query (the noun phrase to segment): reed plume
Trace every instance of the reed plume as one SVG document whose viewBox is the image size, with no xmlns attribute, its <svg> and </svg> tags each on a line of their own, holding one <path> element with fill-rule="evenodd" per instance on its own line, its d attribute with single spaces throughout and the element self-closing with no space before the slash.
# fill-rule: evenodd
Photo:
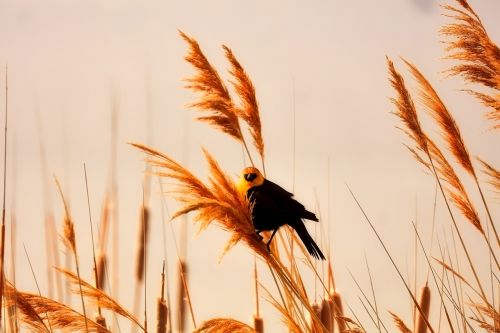
<svg viewBox="0 0 500 333">
<path fill-rule="evenodd" d="M 95 287 L 89 283 L 81 279 L 73 273 L 61 268 L 56 268 L 56 270 L 65 276 L 72 284 L 74 288 L 73 291 L 75 293 L 79 293 L 81 288 L 81 294 L 85 297 L 87 297 L 90 301 L 103 308 L 111 311 L 123 317 L 136 324 L 140 328 L 144 331 L 143 327 L 137 319 L 128 311 L 116 301 L 111 297 L 105 293 L 101 290 Z"/>
<path fill-rule="evenodd" d="M 253 328 L 239 321 L 232 319 L 219 318 L 215 318 L 204 322 L 201 326 L 194 331 L 194 333 L 252 333 L 257 332 Z"/>
<path fill-rule="evenodd" d="M 411 72 L 418 82 L 420 87 L 419 92 L 420 99 L 428 112 L 434 119 L 441 129 L 441 135 L 444 141 L 447 143 L 448 149 L 453 155 L 459 164 L 471 175 L 475 182 L 482 199 L 488 215 L 488 220 L 493 230 L 498 244 L 500 245 L 500 240 L 488 206 L 485 199 L 474 167 L 466 146 L 463 140 L 458 126 L 455 120 L 444 104 L 439 96 L 432 86 L 419 70 L 412 64 L 404 60 Z"/>
<path fill-rule="evenodd" d="M 443 27 L 440 32 L 444 37 L 447 45 L 446 50 L 448 54 L 447 58 L 458 61 L 458 64 L 451 67 L 448 71 L 450 75 L 459 75 L 467 82 L 478 84 L 482 85 L 493 90 L 491 93 L 484 93 L 473 90 L 468 90 L 485 105 L 492 109 L 486 116 L 494 122 L 494 128 L 500 129 L 500 50 L 496 44 L 491 40 L 479 17 L 471 7 L 466 0 L 460 0 L 459 3 L 464 9 L 459 9 L 449 5 L 445 5 L 446 15 L 453 19 L 454 23 L 449 24 Z"/>
<path fill-rule="evenodd" d="M 406 64 L 417 81 L 419 85 L 419 96 L 421 101 L 425 108 L 439 126 L 441 129 L 441 135 L 443 139 L 447 144 L 448 149 L 453 155 L 459 164 L 470 174 L 475 177 L 475 171 L 472 164 L 471 159 L 457 124 L 455 120 L 444 104 L 439 96 L 432 86 L 416 66 L 406 60 L 403 59 Z"/>
<path fill-rule="evenodd" d="M 53 329 L 69 330 L 73 332 L 85 330 L 89 332 L 110 332 L 105 328 L 65 305 L 48 298 L 37 295 L 16 290 L 11 284 L 6 284 L 7 292 L 15 295 L 17 302 L 17 306 L 20 312 L 20 319 L 23 324 L 38 332 L 51 332 L 45 323 L 50 316 L 50 324 Z"/>
<path fill-rule="evenodd" d="M 387 57 L 387 62 L 389 71 L 391 84 L 398 94 L 397 98 L 391 98 L 392 103 L 396 106 L 396 110 L 393 112 L 404 124 L 405 128 L 398 128 L 401 130 L 413 141 L 420 150 L 426 153 L 428 152 L 426 136 L 421 126 L 417 113 L 415 105 L 411 96 L 406 87 L 403 77 L 396 70 L 392 61 Z"/>
<path fill-rule="evenodd" d="M 254 86 L 250 79 L 250 78 L 229 47 L 223 45 L 226 56 L 231 65 L 230 73 L 233 77 L 235 81 L 231 81 L 239 98 L 241 106 L 238 109 L 238 116 L 247 123 L 255 146 L 261 157 L 262 161 L 264 161 L 264 141 L 262 135 L 261 123 L 259 109 Z"/>
<path fill-rule="evenodd" d="M 495 168 L 490 164 L 481 159 L 479 159 L 479 160 L 483 166 L 483 171 L 489 178 L 488 182 L 494 187 L 499 194 L 500 192 L 500 170 L 499 170 Z"/>
<path fill-rule="evenodd" d="M 394 313 L 390 311 L 389 310 L 390 315 L 391 315 L 396 326 L 401 333 L 412 333 L 412 331 L 411 331 L 400 317 Z"/>
<path fill-rule="evenodd" d="M 197 41 L 179 30 L 180 35 L 189 45 L 189 52 L 185 59 L 194 66 L 197 72 L 195 76 L 188 78 L 186 88 L 201 93 L 201 97 L 199 101 L 192 104 L 190 106 L 205 112 L 209 115 L 196 118 L 206 122 L 237 140 L 243 143 L 243 136 L 233 102 L 227 88 L 214 67 L 209 62 L 203 53 Z"/>
</svg>

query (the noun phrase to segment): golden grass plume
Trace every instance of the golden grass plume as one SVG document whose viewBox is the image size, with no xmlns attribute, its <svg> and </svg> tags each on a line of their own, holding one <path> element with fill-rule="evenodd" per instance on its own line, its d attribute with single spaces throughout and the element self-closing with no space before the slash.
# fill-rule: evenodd
<svg viewBox="0 0 500 333">
<path fill-rule="evenodd" d="M 396 326 L 401 333 L 412 333 L 412 331 L 411 331 L 400 317 L 394 313 L 390 311 L 389 310 L 390 315 L 391 315 Z"/>
<path fill-rule="evenodd" d="M 455 120 L 444 104 L 435 90 L 423 74 L 419 71 L 415 65 L 403 59 L 404 61 L 419 84 L 419 95 L 422 103 L 428 112 L 434 119 L 441 129 L 441 133 L 442 137 L 447 144 L 449 150 L 464 169 L 473 176 L 475 176 L 475 171 L 472 164 L 471 159 L 466 146 L 463 140 L 458 126 Z"/>
<path fill-rule="evenodd" d="M 219 318 L 215 318 L 204 322 L 204 323 L 193 332 L 196 333 L 252 333 L 257 332 L 253 328 L 239 321 L 233 319 Z"/>
<path fill-rule="evenodd" d="M 96 288 L 89 283 L 83 280 L 78 278 L 78 276 L 71 272 L 61 268 L 56 268 L 56 270 L 65 276 L 72 284 L 74 293 L 81 293 L 85 297 L 89 298 L 90 301 L 95 303 L 101 307 L 105 309 L 109 310 L 129 320 L 134 323 L 143 330 L 144 329 L 140 322 L 128 311 L 116 301 L 111 297 L 105 293 L 101 290 Z M 81 291 L 79 290 L 81 285 Z"/>
<path fill-rule="evenodd" d="M 246 72 L 234 55 L 230 48 L 224 45 L 223 46 L 226 56 L 231 65 L 230 74 L 234 77 L 235 81 L 231 81 L 240 100 L 240 108 L 238 108 L 238 115 L 248 124 L 253 140 L 254 144 L 262 159 L 264 159 L 264 141 L 262 135 L 262 129 L 258 104 L 254 86 Z"/>
<path fill-rule="evenodd" d="M 483 171 L 489 178 L 488 182 L 496 189 L 496 191 L 500 193 L 500 170 L 499 170 L 495 168 L 490 164 L 481 159 L 479 159 L 479 160 L 483 166 Z"/>
<path fill-rule="evenodd" d="M 179 30 L 180 35 L 189 44 L 189 52 L 185 58 L 190 63 L 194 66 L 197 72 L 195 76 L 188 78 L 186 88 L 202 93 L 199 101 L 190 105 L 209 114 L 208 116 L 201 116 L 196 119 L 207 122 L 227 134 L 239 141 L 243 141 L 243 138 L 241 129 L 233 102 L 227 88 L 214 67 L 209 62 L 203 53 L 197 41 Z"/>
<path fill-rule="evenodd" d="M 427 152 L 427 142 L 426 137 L 422 129 L 412 97 L 407 89 L 403 78 L 400 73 L 396 70 L 392 61 L 387 57 L 387 62 L 391 84 L 397 93 L 397 98 L 391 98 L 392 103 L 397 107 L 394 113 L 404 124 L 405 128 L 400 128 L 403 132 L 409 136 L 422 151 Z"/>
<path fill-rule="evenodd" d="M 449 5 L 445 5 L 446 15 L 453 19 L 454 23 L 443 26 L 440 32 L 444 37 L 447 45 L 446 50 L 448 54 L 447 58 L 458 61 L 459 62 L 448 70 L 451 75 L 460 75 L 465 81 L 482 85 L 491 88 L 495 91 L 489 94 L 476 91 L 470 91 L 473 95 L 481 100 L 483 104 L 493 109 L 486 115 L 489 119 L 495 122 L 494 128 L 500 128 L 500 89 L 500 49 L 490 38 L 480 19 L 471 7 L 466 0 L 461 0 L 457 2 L 464 8 L 460 9 Z"/>
<path fill-rule="evenodd" d="M 13 286 L 8 283 L 6 287 L 9 294 L 15 294 L 17 305 L 21 315 L 20 318 L 23 324 L 38 332 L 50 332 L 48 319 L 49 320 L 51 329 L 57 329 L 73 331 L 85 331 L 87 326 L 89 332 L 110 332 L 105 328 L 100 325 L 65 305 L 48 298 L 37 295 L 16 290 Z"/>
</svg>

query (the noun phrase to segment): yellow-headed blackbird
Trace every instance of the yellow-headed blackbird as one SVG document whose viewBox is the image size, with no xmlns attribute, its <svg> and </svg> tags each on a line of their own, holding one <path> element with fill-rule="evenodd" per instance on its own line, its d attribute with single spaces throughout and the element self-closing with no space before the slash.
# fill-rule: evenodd
<svg viewBox="0 0 500 333">
<path fill-rule="evenodd" d="M 242 172 L 238 185 L 238 190 L 246 195 L 251 205 L 253 222 L 256 232 L 260 236 L 261 231 L 273 231 L 272 235 L 267 244 L 268 249 L 271 241 L 280 226 L 287 224 L 295 230 L 310 254 L 315 258 L 325 260 L 324 256 L 320 249 L 308 232 L 302 220 L 306 219 L 318 222 L 318 220 L 314 213 L 306 210 L 304 206 L 293 198 L 293 194 L 287 191 L 278 185 L 264 178 L 258 169 L 251 167 L 247 167 Z"/>
</svg>

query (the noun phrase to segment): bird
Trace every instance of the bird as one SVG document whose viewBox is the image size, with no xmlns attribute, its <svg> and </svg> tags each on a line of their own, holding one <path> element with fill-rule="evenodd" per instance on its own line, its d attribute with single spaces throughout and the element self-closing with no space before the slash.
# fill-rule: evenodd
<svg viewBox="0 0 500 333">
<path fill-rule="evenodd" d="M 294 195 L 275 183 L 265 178 L 257 168 L 253 167 L 245 167 L 242 172 L 237 184 L 237 190 L 248 198 L 250 204 L 252 220 L 257 235 L 262 238 L 260 234 L 263 231 L 272 231 L 272 234 L 266 245 L 268 249 L 275 234 L 280 227 L 286 224 L 294 229 L 310 254 L 317 259 L 325 260 L 325 257 L 316 243 L 308 232 L 304 224 L 303 219 L 319 222 L 315 214 L 307 210 L 303 205 L 293 198 Z"/>
</svg>

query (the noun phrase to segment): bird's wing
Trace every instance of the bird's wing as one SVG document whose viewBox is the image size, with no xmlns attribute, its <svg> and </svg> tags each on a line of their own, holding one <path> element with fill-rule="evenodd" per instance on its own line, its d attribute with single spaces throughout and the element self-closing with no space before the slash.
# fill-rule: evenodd
<svg viewBox="0 0 500 333">
<path fill-rule="evenodd" d="M 286 212 L 287 215 L 290 215 L 296 218 L 303 218 L 315 221 L 319 221 L 318 220 L 314 213 L 307 210 L 303 205 L 293 198 L 293 194 L 287 191 L 278 185 L 266 179 L 260 187 L 260 191 L 267 196 L 272 200 L 274 205 L 278 207 L 282 211 Z"/>
</svg>

